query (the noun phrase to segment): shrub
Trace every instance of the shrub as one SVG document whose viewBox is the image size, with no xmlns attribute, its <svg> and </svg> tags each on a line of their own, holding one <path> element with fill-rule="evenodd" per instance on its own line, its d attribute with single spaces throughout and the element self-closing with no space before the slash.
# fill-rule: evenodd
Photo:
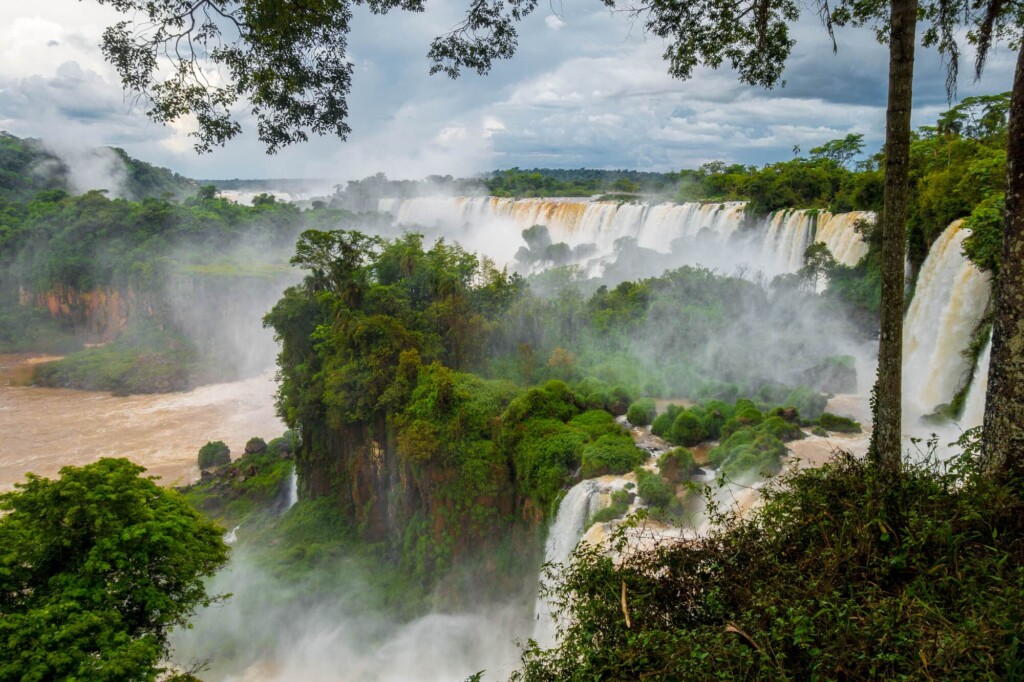
<svg viewBox="0 0 1024 682">
<path fill-rule="evenodd" d="M 761 475 L 771 475 L 777 473 L 781 468 L 780 459 L 787 454 L 787 449 L 782 441 L 766 432 L 756 436 L 752 442 L 733 449 L 722 463 L 722 471 L 726 476 L 733 478 L 745 474 L 753 473 Z"/>
<path fill-rule="evenodd" d="M 860 433 L 862 429 L 859 423 L 849 418 L 835 415 L 824 411 L 821 415 L 818 421 L 820 426 L 824 429 L 828 431 L 844 433 Z"/>
<path fill-rule="evenodd" d="M 650 399 L 641 399 L 631 404 L 627 413 L 627 419 L 633 426 L 644 426 L 651 424 L 656 414 L 656 410 L 654 401 Z"/>
<path fill-rule="evenodd" d="M 617 416 L 626 414 L 632 399 L 628 391 L 624 388 L 620 386 L 614 386 L 610 392 L 610 398 L 607 409 Z"/>
<path fill-rule="evenodd" d="M 679 414 L 673 422 L 669 435 L 669 439 L 674 443 L 685 446 L 691 446 L 698 445 L 707 438 L 708 434 L 698 417 L 688 411 L 684 411 Z"/>
<path fill-rule="evenodd" d="M 706 414 L 702 422 L 704 428 L 708 435 L 708 438 L 714 440 L 721 438 L 722 428 L 727 420 L 727 413 L 718 407 L 709 406 L 706 406 Z"/>
<path fill-rule="evenodd" d="M 611 504 L 595 513 L 589 520 L 588 527 L 597 523 L 603 523 L 620 518 L 626 514 L 636 495 L 626 490 L 616 490 L 611 493 Z"/>
<path fill-rule="evenodd" d="M 674 487 L 662 477 L 645 469 L 639 468 L 635 471 L 637 479 L 637 494 L 652 508 L 666 509 L 672 506 L 672 502 L 676 501 Z"/>
<path fill-rule="evenodd" d="M 294 431 L 289 430 L 277 438 L 272 439 L 267 445 L 267 452 L 272 455 L 279 455 L 283 452 L 294 453 L 295 445 Z"/>
<path fill-rule="evenodd" d="M 582 458 L 582 467 L 581 474 L 585 479 L 607 474 L 622 474 L 631 470 L 644 462 L 648 456 L 646 452 L 636 447 L 629 436 L 624 434 L 619 436 L 607 434 L 600 437 L 594 442 L 584 448 Z"/>
<path fill-rule="evenodd" d="M 589 410 L 569 420 L 570 425 L 585 432 L 590 439 L 596 439 L 605 434 L 624 434 L 622 427 L 617 423 L 611 414 L 603 410 Z"/>
<path fill-rule="evenodd" d="M 674 483 L 680 483 L 689 478 L 696 468 L 692 451 L 681 447 L 664 452 L 658 460 L 659 471 L 664 478 Z"/>
<path fill-rule="evenodd" d="M 782 403 L 795 407 L 804 418 L 812 420 L 818 418 L 823 412 L 827 403 L 826 396 L 806 386 L 800 386 L 793 390 Z"/>
<path fill-rule="evenodd" d="M 660 437 L 668 438 L 671 431 L 671 427 L 675 419 L 682 410 L 680 406 L 674 404 L 670 404 L 663 413 L 657 416 L 652 423 L 652 433 Z"/>
<path fill-rule="evenodd" d="M 771 435 L 783 442 L 787 442 L 804 438 L 805 435 L 798 425 L 785 421 L 781 416 L 771 416 L 761 423 L 757 430 Z"/>
<path fill-rule="evenodd" d="M 201 470 L 230 463 L 230 448 L 222 441 L 210 441 L 200 448 L 198 455 L 198 465 Z"/>
<path fill-rule="evenodd" d="M 255 437 L 250 439 L 247 442 L 244 448 L 245 454 L 257 454 L 266 452 L 268 448 L 268 444 L 261 437 Z"/>
</svg>

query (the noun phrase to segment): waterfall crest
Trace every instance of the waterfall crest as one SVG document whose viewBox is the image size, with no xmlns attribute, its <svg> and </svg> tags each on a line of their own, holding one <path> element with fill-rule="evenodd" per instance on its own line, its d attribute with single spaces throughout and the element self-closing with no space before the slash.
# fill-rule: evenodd
<svg viewBox="0 0 1024 682">
<path fill-rule="evenodd" d="M 808 209 L 777 211 L 743 230 L 746 202 L 634 203 L 573 198 L 425 197 L 379 200 L 378 211 L 391 214 L 397 224 L 439 230 L 502 264 L 509 264 L 509 258 L 522 244 L 521 231 L 536 224 L 547 226 L 552 242 L 563 242 L 569 246 L 594 245 L 585 262 L 580 255 L 575 262 L 586 267 L 588 274 L 600 274 L 595 264 L 613 255 L 617 239 L 635 239 L 638 246 L 665 254 L 675 251 L 689 264 L 699 263 L 713 267 L 731 267 L 747 261 L 771 275 L 799 270 L 806 248 L 814 241 L 824 241 L 839 262 L 853 266 L 867 251 L 867 245 L 853 228 L 859 219 L 874 220 L 873 212 L 832 213 Z"/>
<path fill-rule="evenodd" d="M 949 402 L 971 368 L 961 355 L 987 306 L 990 293 L 990 278 L 966 259 L 962 252 L 962 242 L 970 232 L 962 229 L 962 219 L 951 224 L 932 246 L 919 275 L 914 297 L 908 310 L 904 325 L 904 375 L 903 379 L 904 413 L 909 421 L 930 413 L 939 405 Z"/>
</svg>

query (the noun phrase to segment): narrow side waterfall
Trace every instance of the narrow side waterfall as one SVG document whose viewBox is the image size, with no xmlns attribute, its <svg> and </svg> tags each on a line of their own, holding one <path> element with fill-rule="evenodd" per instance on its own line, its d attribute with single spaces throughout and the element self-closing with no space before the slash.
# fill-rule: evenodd
<svg viewBox="0 0 1024 682">
<path fill-rule="evenodd" d="M 292 471 L 289 477 L 286 501 L 285 506 L 286 511 L 295 505 L 298 501 L 298 482 L 296 469 L 293 467 Z"/>
<path fill-rule="evenodd" d="M 815 237 L 815 242 L 824 242 L 837 262 L 850 266 L 854 265 L 868 252 L 868 245 L 855 230 L 856 223 L 861 220 L 871 223 L 875 222 L 876 216 L 873 212 L 863 211 L 854 211 L 846 213 L 833 214 L 826 211 L 819 213 Z"/>
<path fill-rule="evenodd" d="M 990 293 L 990 278 L 968 261 L 962 253 L 962 242 L 969 233 L 961 228 L 962 220 L 951 224 L 932 246 L 919 275 L 913 299 L 906 316 L 904 327 L 904 367 L 903 371 L 904 413 L 908 428 L 913 428 L 915 420 L 934 411 L 937 406 L 949 402 L 962 382 L 970 381 L 966 374 L 971 369 L 961 355 L 987 306 Z"/>
<path fill-rule="evenodd" d="M 979 358 L 977 364 L 964 407 L 959 423 L 964 430 L 982 425 L 983 421 L 990 363 L 992 341 L 990 337 Z"/>
<path fill-rule="evenodd" d="M 566 564 L 583 535 L 588 518 L 595 513 L 600 502 L 597 482 L 593 480 L 584 480 L 572 487 L 566 494 L 560 504 L 554 521 L 549 529 L 545 549 L 545 563 Z M 541 647 L 548 648 L 555 645 L 558 629 L 558 625 L 552 613 L 552 604 L 546 598 L 538 597 L 536 608 L 536 620 L 533 637 Z"/>
</svg>

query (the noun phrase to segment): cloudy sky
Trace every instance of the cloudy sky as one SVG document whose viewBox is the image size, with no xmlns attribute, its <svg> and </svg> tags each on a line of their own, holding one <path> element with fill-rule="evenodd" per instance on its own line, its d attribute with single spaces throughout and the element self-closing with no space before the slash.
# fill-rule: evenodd
<svg viewBox="0 0 1024 682">
<path fill-rule="evenodd" d="M 758 164 L 791 157 L 794 144 L 806 149 L 851 132 L 863 133 L 872 152 L 883 138 L 887 54 L 867 29 L 842 29 L 835 56 L 813 12 L 796 28 L 797 45 L 784 77 L 787 85 L 771 91 L 740 85 L 730 70 L 698 70 L 687 83 L 668 78 L 661 57 L 663 44 L 594 0 L 552 0 L 543 3 L 522 27 L 519 54 L 483 78 L 470 73 L 455 81 L 443 76 L 428 76 L 426 53 L 431 39 L 457 24 L 463 1 L 439 2 L 425 14 L 376 16 L 357 8 L 350 45 L 355 74 L 350 104 L 353 133 L 347 142 L 322 137 L 267 157 L 254 135 L 245 135 L 211 154 L 196 156 L 188 136 L 188 122 L 166 128 L 149 122 L 138 105 L 133 106 L 96 46 L 103 28 L 120 16 L 88 0 L 0 1 L 0 128 L 20 136 L 44 137 L 60 148 L 103 143 L 125 148 L 130 154 L 197 178 L 290 177 L 349 179 L 384 170 L 392 178 L 418 178 L 430 173 L 461 175 L 505 167 L 582 167 L 672 170 L 717 159 Z M 916 67 L 914 125 L 929 123 L 946 107 L 942 66 L 936 52 L 920 50 Z M 959 96 L 1009 90 L 1015 55 L 1004 47 L 993 54 L 983 81 L 962 78 Z"/>
</svg>

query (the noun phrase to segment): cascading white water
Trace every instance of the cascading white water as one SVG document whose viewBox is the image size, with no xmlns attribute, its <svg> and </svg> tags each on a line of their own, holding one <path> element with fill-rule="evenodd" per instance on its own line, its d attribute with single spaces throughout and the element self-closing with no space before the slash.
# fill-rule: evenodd
<svg viewBox="0 0 1024 682">
<path fill-rule="evenodd" d="M 545 563 L 556 564 L 566 564 L 584 533 L 587 521 L 592 514 L 596 512 L 600 502 L 599 487 L 595 480 L 584 480 L 572 487 L 561 501 L 554 521 L 549 529 L 545 549 Z M 536 620 L 533 638 L 542 647 L 549 648 L 556 643 L 558 624 L 552 614 L 552 603 L 543 597 L 538 597 L 536 608 Z"/>
<path fill-rule="evenodd" d="M 867 246 L 853 228 L 858 220 L 875 220 L 873 212 L 833 214 L 826 211 L 790 210 L 773 213 L 749 235 L 753 243 L 726 252 L 722 247 L 736 234 L 744 220 L 745 202 L 697 203 L 626 203 L 567 198 L 522 198 L 428 196 L 403 199 L 381 199 L 377 209 L 392 215 L 397 224 L 443 230 L 449 234 L 457 234 L 459 241 L 503 264 L 509 264 L 509 257 L 522 244 L 521 231 L 537 223 L 547 227 L 553 242 L 563 242 L 572 247 L 593 243 L 596 251 L 590 257 L 603 258 L 613 254 L 616 240 L 623 238 L 637 239 L 638 246 L 669 254 L 678 239 L 690 245 L 703 233 L 710 242 L 710 249 L 684 247 L 692 262 L 719 267 L 749 262 L 770 274 L 797 271 L 803 264 L 804 251 L 813 240 L 825 242 L 838 262 L 853 266 L 867 251 Z M 599 274 L 590 266 L 589 274 Z"/>
<path fill-rule="evenodd" d="M 287 510 L 294 506 L 298 501 L 298 483 L 296 470 L 293 466 L 289 479 L 285 508 Z"/>
<path fill-rule="evenodd" d="M 912 430 L 915 420 L 933 411 L 939 405 L 949 402 L 970 368 L 961 355 L 986 308 L 990 293 L 990 278 L 968 261 L 962 253 L 962 244 L 969 232 L 960 228 L 963 221 L 959 220 L 951 224 L 932 246 L 919 275 L 913 299 L 905 319 L 903 351 L 904 355 L 903 383 L 904 415 L 908 428 Z"/>
<path fill-rule="evenodd" d="M 814 234 L 816 215 L 807 211 L 778 211 L 769 216 L 768 226 L 764 239 L 764 250 L 774 261 L 778 270 L 782 272 L 794 272 L 802 268 L 805 250 L 810 244 Z"/>
<path fill-rule="evenodd" d="M 981 425 L 983 420 L 991 355 L 991 336 L 979 357 L 972 381 L 968 391 L 962 415 L 959 421 L 961 428 L 966 429 L 973 428 Z"/>
<path fill-rule="evenodd" d="M 424 227 L 458 233 L 458 240 L 504 264 L 522 243 L 521 231 L 536 224 L 546 225 L 553 242 L 563 242 L 573 247 L 583 244 L 594 244 L 596 257 L 613 254 L 615 242 L 622 238 L 636 239 L 639 246 L 668 254 L 674 239 L 694 239 L 703 229 L 720 243 L 724 243 L 741 226 L 745 202 L 661 204 L 627 203 L 578 199 L 560 199 L 476 197 L 417 197 L 406 199 L 381 199 L 377 209 L 393 216 L 397 224 Z"/>
<path fill-rule="evenodd" d="M 873 212 L 863 211 L 854 211 L 846 213 L 833 214 L 827 211 L 819 212 L 814 242 L 822 242 L 826 244 L 836 261 L 845 265 L 853 266 L 868 252 L 868 245 L 854 229 L 858 221 L 875 222 L 877 217 Z"/>
</svg>

